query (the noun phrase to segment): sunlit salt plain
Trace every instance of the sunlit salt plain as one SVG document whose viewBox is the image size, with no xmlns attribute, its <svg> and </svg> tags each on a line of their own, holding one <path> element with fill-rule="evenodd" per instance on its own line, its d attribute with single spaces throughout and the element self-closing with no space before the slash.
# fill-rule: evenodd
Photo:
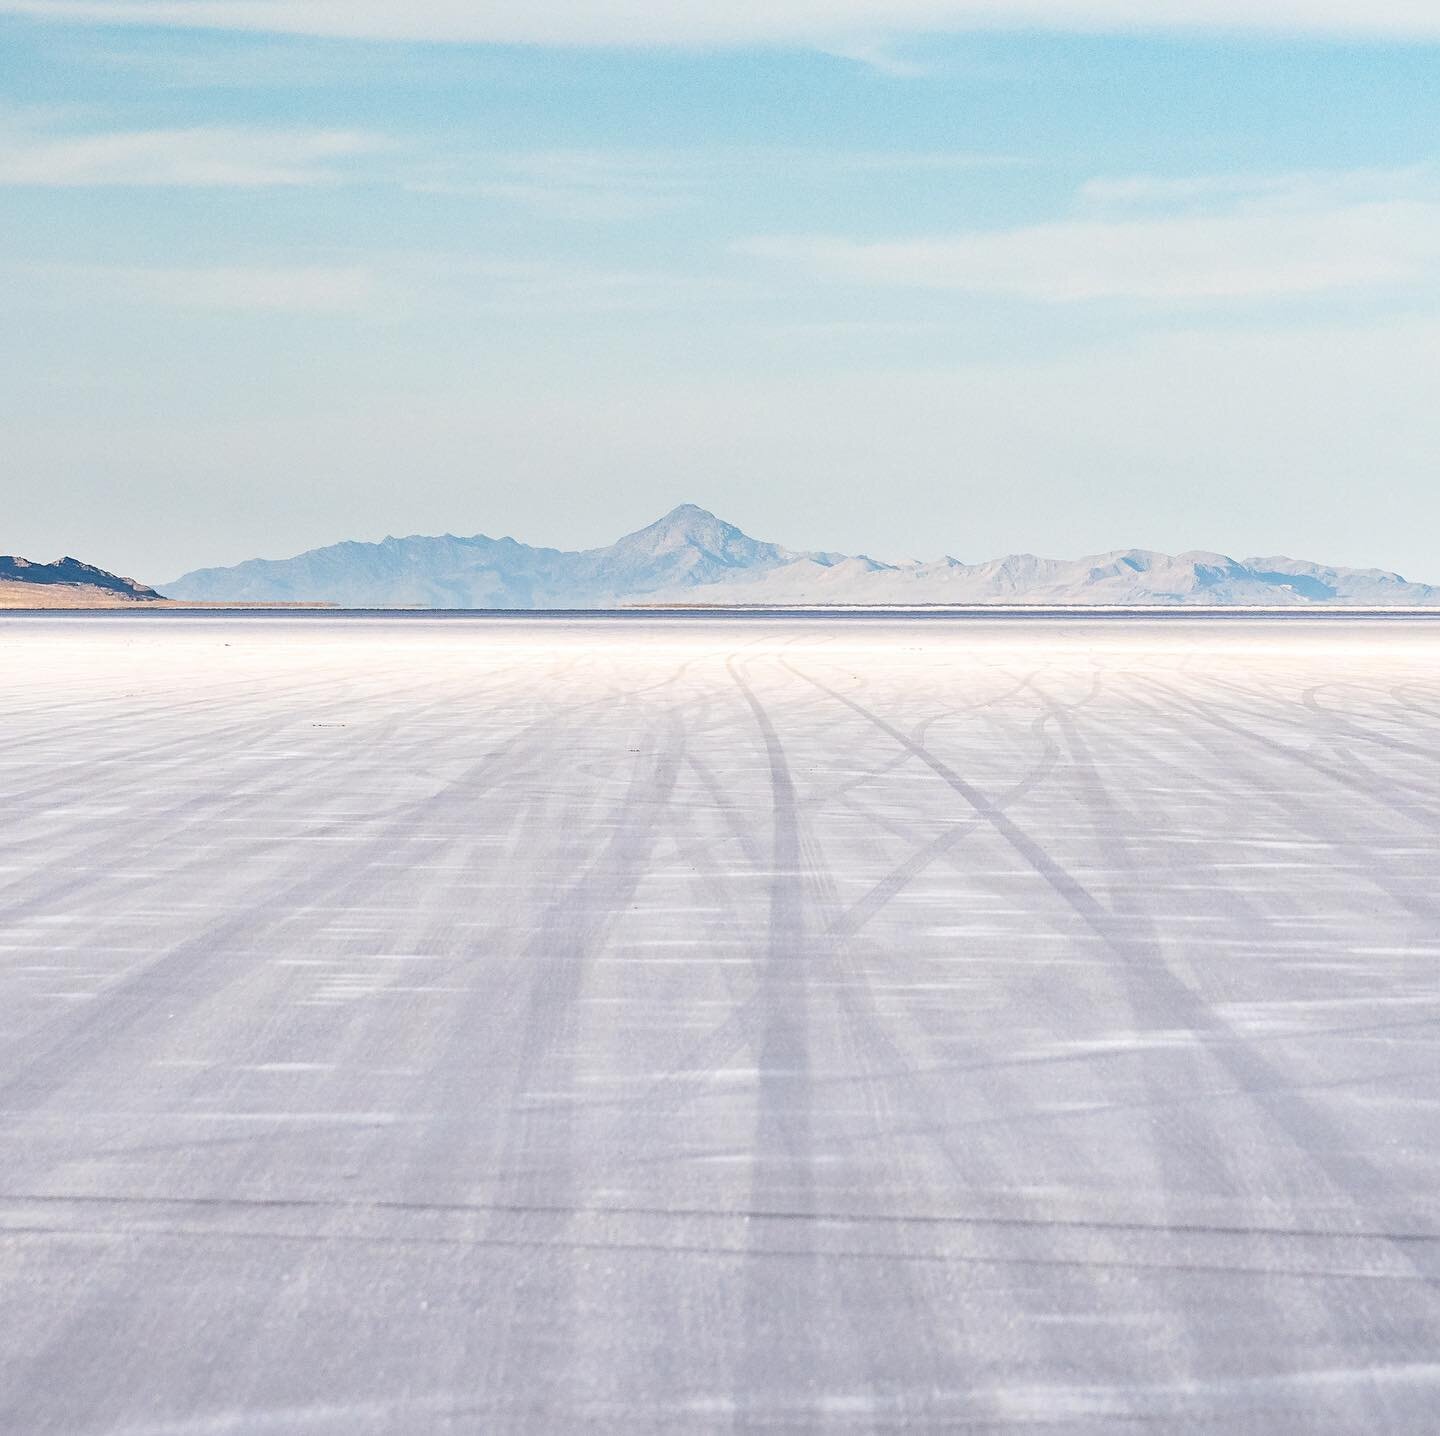
<svg viewBox="0 0 1440 1436">
<path fill-rule="evenodd" d="M 104 614 L 0 621 L 0 1430 L 25 1434 L 996 1430 L 1296 1433 L 1434 1431 L 1440 1391 L 1440 621 L 1417 619 L 454 618 Z"/>
</svg>

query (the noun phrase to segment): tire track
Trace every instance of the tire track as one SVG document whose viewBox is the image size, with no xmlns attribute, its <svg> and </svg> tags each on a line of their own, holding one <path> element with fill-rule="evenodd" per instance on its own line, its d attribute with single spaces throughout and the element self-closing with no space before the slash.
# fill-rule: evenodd
<svg viewBox="0 0 1440 1436">
<path fill-rule="evenodd" d="M 1206 1050 L 1244 1090 L 1250 1091 L 1289 1140 L 1321 1169 L 1336 1188 L 1363 1206 L 1378 1191 L 1398 1206 L 1405 1204 L 1404 1194 L 1394 1191 L 1388 1172 L 1354 1149 L 1346 1133 L 1321 1112 L 1289 1091 L 1283 1074 L 1260 1053 L 1242 1043 L 1193 992 L 1168 969 L 1149 946 L 1136 940 L 1082 885 L 988 799 L 945 764 L 884 719 L 787 663 L 793 672 L 853 710 L 914 753 L 988 822 L 1136 977 L 1136 993 L 1152 1017 L 1166 1014 L 1172 1026 L 1177 1017 L 1206 1044 Z M 1431 1254 L 1396 1248 L 1426 1282 L 1440 1281 L 1440 1260 Z"/>
</svg>

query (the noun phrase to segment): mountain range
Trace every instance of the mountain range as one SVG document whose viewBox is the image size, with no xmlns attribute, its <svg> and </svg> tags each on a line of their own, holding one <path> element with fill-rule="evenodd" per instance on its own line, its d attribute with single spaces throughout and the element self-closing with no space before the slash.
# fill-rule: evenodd
<svg viewBox="0 0 1440 1436">
<path fill-rule="evenodd" d="M 1440 606 L 1440 589 L 1383 570 L 1340 568 L 1280 557 L 1235 559 L 1219 553 L 1191 552 L 1173 555 L 1131 548 L 1068 561 L 1021 554 L 971 565 L 949 557 L 928 561 L 885 562 L 863 555 L 800 551 L 757 540 L 694 504 L 683 504 L 662 518 L 606 547 L 572 552 L 483 536 L 389 537 L 378 543 L 344 542 L 281 560 L 254 559 L 232 567 L 197 570 L 161 587 L 167 597 L 192 602 L 324 602 L 346 607 L 474 609 L 610 608 L 636 605 L 956 605 L 1011 604 Z"/>
</svg>

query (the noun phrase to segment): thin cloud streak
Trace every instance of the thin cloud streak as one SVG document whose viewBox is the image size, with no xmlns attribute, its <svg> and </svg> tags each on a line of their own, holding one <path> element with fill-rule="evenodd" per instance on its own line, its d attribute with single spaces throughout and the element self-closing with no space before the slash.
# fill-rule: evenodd
<svg viewBox="0 0 1440 1436">
<path fill-rule="evenodd" d="M 252 188 L 299 186 L 333 183 L 346 179 L 345 162 L 385 150 L 387 144 L 375 135 L 339 130 L 279 131 L 239 127 L 199 127 L 182 129 L 41 136 L 25 132 L 0 132 L 0 185 L 50 187 L 126 186 L 138 187 L 219 187 Z"/>
<path fill-rule="evenodd" d="M 586 265 L 471 255 L 413 253 L 374 257 L 346 264 L 282 265 L 237 263 L 186 267 L 42 263 L 16 266 L 0 276 L 0 292 L 21 306 L 70 307 L 78 300 L 89 311 L 115 304 L 130 308 L 312 316 L 390 321 L 431 313 L 510 316 L 536 322 L 693 312 L 710 305 L 736 303 L 752 293 L 743 283 L 706 276 L 600 268 Z"/>
<path fill-rule="evenodd" d="M 376 274 L 365 265 L 277 267 L 231 266 L 155 268 L 100 265 L 34 265 L 25 267 L 24 276 L 30 287 L 50 285 L 68 297 L 83 295 L 95 304 L 104 301 L 150 307 L 242 313 L 349 315 L 370 312 L 380 292 Z"/>
<path fill-rule="evenodd" d="M 606 47 L 679 46 L 813 45 L 826 49 L 858 40 L 866 45 L 898 36 L 1001 30 L 1106 33 L 1173 31 L 1323 35 L 1432 40 L 1440 37 L 1440 11 L 1431 0 L 1270 0 L 1259 6 L 1252 0 L 736 0 L 723 6 L 711 0 L 595 0 L 580 6 L 572 0 L 0 0 L 0 12 L 42 20 L 220 29 L 375 39 Z"/>
<path fill-rule="evenodd" d="M 935 73 L 933 66 L 896 53 L 884 43 L 871 40 L 857 39 L 845 41 L 826 47 L 826 52 L 840 59 L 849 60 L 886 77 L 897 79 L 923 78 Z"/>
<path fill-rule="evenodd" d="M 637 270 L 607 269 L 583 264 L 477 256 L 438 255 L 423 259 L 411 256 L 405 267 L 407 289 L 415 302 L 518 316 L 534 320 L 614 315 L 620 316 L 686 312 L 718 303 L 733 303 L 750 293 L 742 283 L 710 276 Z"/>
<path fill-rule="evenodd" d="M 1243 202 L 1250 206 L 1269 204 L 1291 208 L 1367 200 L 1425 199 L 1436 195 L 1436 174 L 1431 166 L 1415 165 L 1396 169 L 1320 170 L 1273 173 L 1250 173 L 1172 177 L 1143 175 L 1094 178 L 1080 187 L 1079 196 L 1082 202 L 1102 206 L 1164 206 L 1172 208 L 1213 208 L 1218 204 Z"/>
<path fill-rule="evenodd" d="M 1154 217 L 1067 220 L 1008 230 L 870 243 L 829 236 L 773 236 L 746 240 L 737 248 L 751 256 L 789 263 L 825 280 L 996 295 L 1052 304 L 1124 299 L 1157 302 L 1281 299 L 1420 283 L 1440 272 L 1440 202 L 1392 201 L 1339 205 L 1320 210 L 1294 208 Z"/>
<path fill-rule="evenodd" d="M 822 179 L 867 174 L 947 173 L 1009 168 L 1030 163 L 1013 155 L 962 152 L 823 152 L 783 148 L 671 150 L 575 150 L 494 152 L 448 157 L 415 165 L 403 184 L 412 192 L 483 200 L 529 210 L 552 219 L 581 222 L 612 222 L 643 218 L 698 205 L 725 188 L 783 175 Z"/>
<path fill-rule="evenodd" d="M 493 153 L 429 163 L 405 184 L 413 192 L 476 198 L 520 207 L 551 218 L 578 221 L 614 221 L 646 216 L 681 207 L 691 200 L 700 170 L 683 156 L 660 153 L 575 150 Z"/>
</svg>

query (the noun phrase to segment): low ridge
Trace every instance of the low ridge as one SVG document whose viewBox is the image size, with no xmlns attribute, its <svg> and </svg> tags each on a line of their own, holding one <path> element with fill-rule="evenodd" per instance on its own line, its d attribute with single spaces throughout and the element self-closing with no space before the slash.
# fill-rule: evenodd
<svg viewBox="0 0 1440 1436">
<path fill-rule="evenodd" d="M 152 588 L 67 556 L 49 564 L 37 563 L 15 555 L 0 555 L 0 606 L 92 606 L 97 604 L 162 601 L 162 595 Z"/>
</svg>

